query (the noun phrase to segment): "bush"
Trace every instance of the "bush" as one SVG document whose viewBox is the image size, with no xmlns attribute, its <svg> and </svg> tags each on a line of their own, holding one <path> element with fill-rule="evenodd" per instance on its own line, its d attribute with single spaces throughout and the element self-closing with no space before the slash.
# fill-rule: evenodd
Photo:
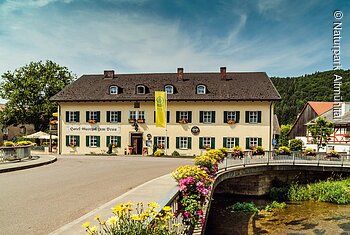
<svg viewBox="0 0 350 235">
<path fill-rule="evenodd" d="M 286 203 L 284 202 L 278 203 L 280 202 L 274 201 L 273 202 L 265 206 L 265 210 L 269 212 L 270 212 L 276 209 L 284 209 L 286 207 Z"/>
<path fill-rule="evenodd" d="M 154 153 L 155 158 L 156 157 L 159 157 L 165 155 L 163 154 L 165 153 L 160 150 L 156 150 Z"/>
<path fill-rule="evenodd" d="M 302 149 L 303 144 L 302 140 L 298 139 L 293 139 L 291 140 L 290 141 L 289 146 L 292 151 L 301 151 Z"/>
<path fill-rule="evenodd" d="M 260 211 L 258 209 L 253 202 L 248 203 L 244 202 L 242 203 L 238 202 L 233 205 L 228 207 L 231 211 L 232 212 L 242 211 L 243 212 L 249 212 L 256 213 Z"/>
<path fill-rule="evenodd" d="M 175 149 L 175 151 L 173 151 L 172 155 L 171 153 L 172 157 L 180 157 L 179 151 L 178 153 Z"/>
</svg>

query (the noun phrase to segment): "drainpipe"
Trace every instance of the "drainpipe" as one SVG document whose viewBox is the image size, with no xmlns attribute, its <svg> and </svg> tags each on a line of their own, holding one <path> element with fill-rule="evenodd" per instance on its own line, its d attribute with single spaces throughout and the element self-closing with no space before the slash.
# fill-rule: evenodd
<svg viewBox="0 0 350 235">
<path fill-rule="evenodd" d="M 271 101 L 270 106 L 270 116 L 269 121 L 270 119 L 269 134 L 269 151 L 271 155 L 271 145 L 272 137 L 271 139 L 272 135 L 272 109 L 273 101 Z"/>
<path fill-rule="evenodd" d="M 58 106 L 58 115 L 59 113 L 58 118 L 58 139 L 59 137 L 58 142 L 58 150 L 59 148 L 58 154 L 61 155 L 62 148 L 62 144 L 61 129 L 61 122 L 62 120 L 61 115 L 62 117 L 61 112 L 61 107 L 59 103 Z"/>
</svg>

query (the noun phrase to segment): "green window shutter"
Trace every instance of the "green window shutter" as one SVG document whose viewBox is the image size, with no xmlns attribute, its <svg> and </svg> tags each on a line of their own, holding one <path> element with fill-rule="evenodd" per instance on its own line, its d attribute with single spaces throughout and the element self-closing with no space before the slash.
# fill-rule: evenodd
<svg viewBox="0 0 350 235">
<path fill-rule="evenodd" d="M 166 146 L 167 144 L 166 148 L 169 149 L 169 137 L 167 137 L 166 142 Z"/>
<path fill-rule="evenodd" d="M 97 118 L 96 122 L 100 122 L 100 111 L 97 111 Z"/>
<path fill-rule="evenodd" d="M 170 121 L 170 111 L 167 111 L 167 123 L 171 122 Z"/>
<path fill-rule="evenodd" d="M 97 144 L 96 142 L 97 147 L 100 147 L 100 136 L 97 136 Z"/>
<path fill-rule="evenodd" d="M 158 138 L 156 137 L 154 137 L 154 145 L 158 146 L 157 141 Z"/>
<path fill-rule="evenodd" d="M 106 139 L 106 146 L 108 147 L 109 146 L 111 137 L 109 136 L 107 136 Z"/>
<path fill-rule="evenodd" d="M 248 137 L 246 137 L 246 149 L 249 149 L 250 145 L 250 138 Z"/>
<path fill-rule="evenodd" d="M 66 122 L 69 122 L 69 111 L 66 111 Z"/>
<path fill-rule="evenodd" d="M 226 123 L 227 123 L 227 113 L 229 112 L 225 111 L 224 112 L 224 117 L 223 122 Z"/>
<path fill-rule="evenodd" d="M 156 123 L 156 111 L 154 111 L 154 123 Z"/>
<path fill-rule="evenodd" d="M 118 111 L 117 113 L 118 117 L 118 121 L 120 124 L 121 120 L 121 111 Z"/>
<path fill-rule="evenodd" d="M 258 138 L 258 146 L 262 146 L 262 138 Z"/>
<path fill-rule="evenodd" d="M 192 147 L 192 137 L 188 137 L 188 149 L 191 149 Z"/>
<path fill-rule="evenodd" d="M 75 113 L 76 118 L 76 122 L 80 122 L 80 113 L 81 112 L 77 111 Z"/>
<path fill-rule="evenodd" d="M 66 146 L 69 146 L 69 137 L 70 136 L 66 135 Z"/>
<path fill-rule="evenodd" d="M 211 140 L 211 149 L 215 149 L 215 137 L 212 137 Z"/>
<path fill-rule="evenodd" d="M 215 123 L 215 118 L 216 120 L 215 116 L 216 112 L 214 111 L 212 111 L 212 123 Z"/>
<path fill-rule="evenodd" d="M 89 147 L 89 136 L 86 136 L 86 146 Z"/>
<path fill-rule="evenodd" d="M 110 118 L 111 112 L 109 111 L 107 111 L 107 122 L 110 122 Z"/>
<path fill-rule="evenodd" d="M 200 123 L 203 123 L 203 111 L 200 111 Z"/>
<path fill-rule="evenodd" d="M 188 111 L 188 122 L 191 123 L 192 123 L 192 111 Z"/>
<path fill-rule="evenodd" d="M 86 111 L 86 122 L 88 122 L 89 118 L 89 111 Z"/>
<path fill-rule="evenodd" d="M 121 147 L 121 136 L 117 136 L 117 147 Z"/>
<path fill-rule="evenodd" d="M 223 147 L 226 148 L 227 146 L 227 137 L 223 137 Z"/>
<path fill-rule="evenodd" d="M 202 149 L 203 149 L 203 137 L 199 137 L 199 148 Z"/>
<path fill-rule="evenodd" d="M 76 136 L 76 146 L 79 147 L 80 145 L 80 136 Z"/>
<path fill-rule="evenodd" d="M 239 146 L 239 138 L 235 138 L 235 146 Z"/>
<path fill-rule="evenodd" d="M 180 148 L 179 144 L 180 146 L 180 137 L 176 137 L 176 149 L 179 149 Z"/>
<path fill-rule="evenodd" d="M 236 111 L 236 123 L 239 123 L 240 119 L 240 111 Z"/>
<path fill-rule="evenodd" d="M 258 123 L 261 123 L 262 113 L 261 111 L 258 111 Z"/>
<path fill-rule="evenodd" d="M 176 111 L 176 123 L 179 123 L 180 115 L 180 111 Z"/>
<path fill-rule="evenodd" d="M 248 123 L 249 123 L 249 111 L 245 111 L 245 122 Z"/>
</svg>

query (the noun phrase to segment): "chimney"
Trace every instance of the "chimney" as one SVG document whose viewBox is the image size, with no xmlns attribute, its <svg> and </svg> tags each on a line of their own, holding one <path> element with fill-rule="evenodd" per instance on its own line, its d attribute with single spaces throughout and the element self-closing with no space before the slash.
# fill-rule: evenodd
<svg viewBox="0 0 350 235">
<path fill-rule="evenodd" d="M 222 81 L 223 80 L 227 80 L 226 77 L 226 67 L 220 67 L 220 72 Z"/>
<path fill-rule="evenodd" d="M 114 77 L 114 70 L 105 70 L 104 73 L 104 79 L 113 79 Z"/>
<path fill-rule="evenodd" d="M 184 78 L 184 72 L 183 74 L 184 69 L 182 68 L 177 68 L 177 76 L 178 80 L 182 80 L 183 82 Z"/>
</svg>

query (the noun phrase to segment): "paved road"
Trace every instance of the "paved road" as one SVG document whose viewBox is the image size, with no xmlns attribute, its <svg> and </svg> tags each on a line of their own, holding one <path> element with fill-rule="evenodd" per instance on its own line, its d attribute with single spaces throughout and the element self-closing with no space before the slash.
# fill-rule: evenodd
<svg viewBox="0 0 350 235">
<path fill-rule="evenodd" d="M 36 168 L 0 174 L 0 234 L 12 235 L 31 234 L 35 235 L 46 234 L 98 207 L 137 186 L 154 178 L 170 173 L 178 166 L 192 163 L 191 159 L 152 158 L 148 157 L 103 157 L 81 156 L 67 157 L 59 156 L 57 162 L 52 164 Z"/>
</svg>

